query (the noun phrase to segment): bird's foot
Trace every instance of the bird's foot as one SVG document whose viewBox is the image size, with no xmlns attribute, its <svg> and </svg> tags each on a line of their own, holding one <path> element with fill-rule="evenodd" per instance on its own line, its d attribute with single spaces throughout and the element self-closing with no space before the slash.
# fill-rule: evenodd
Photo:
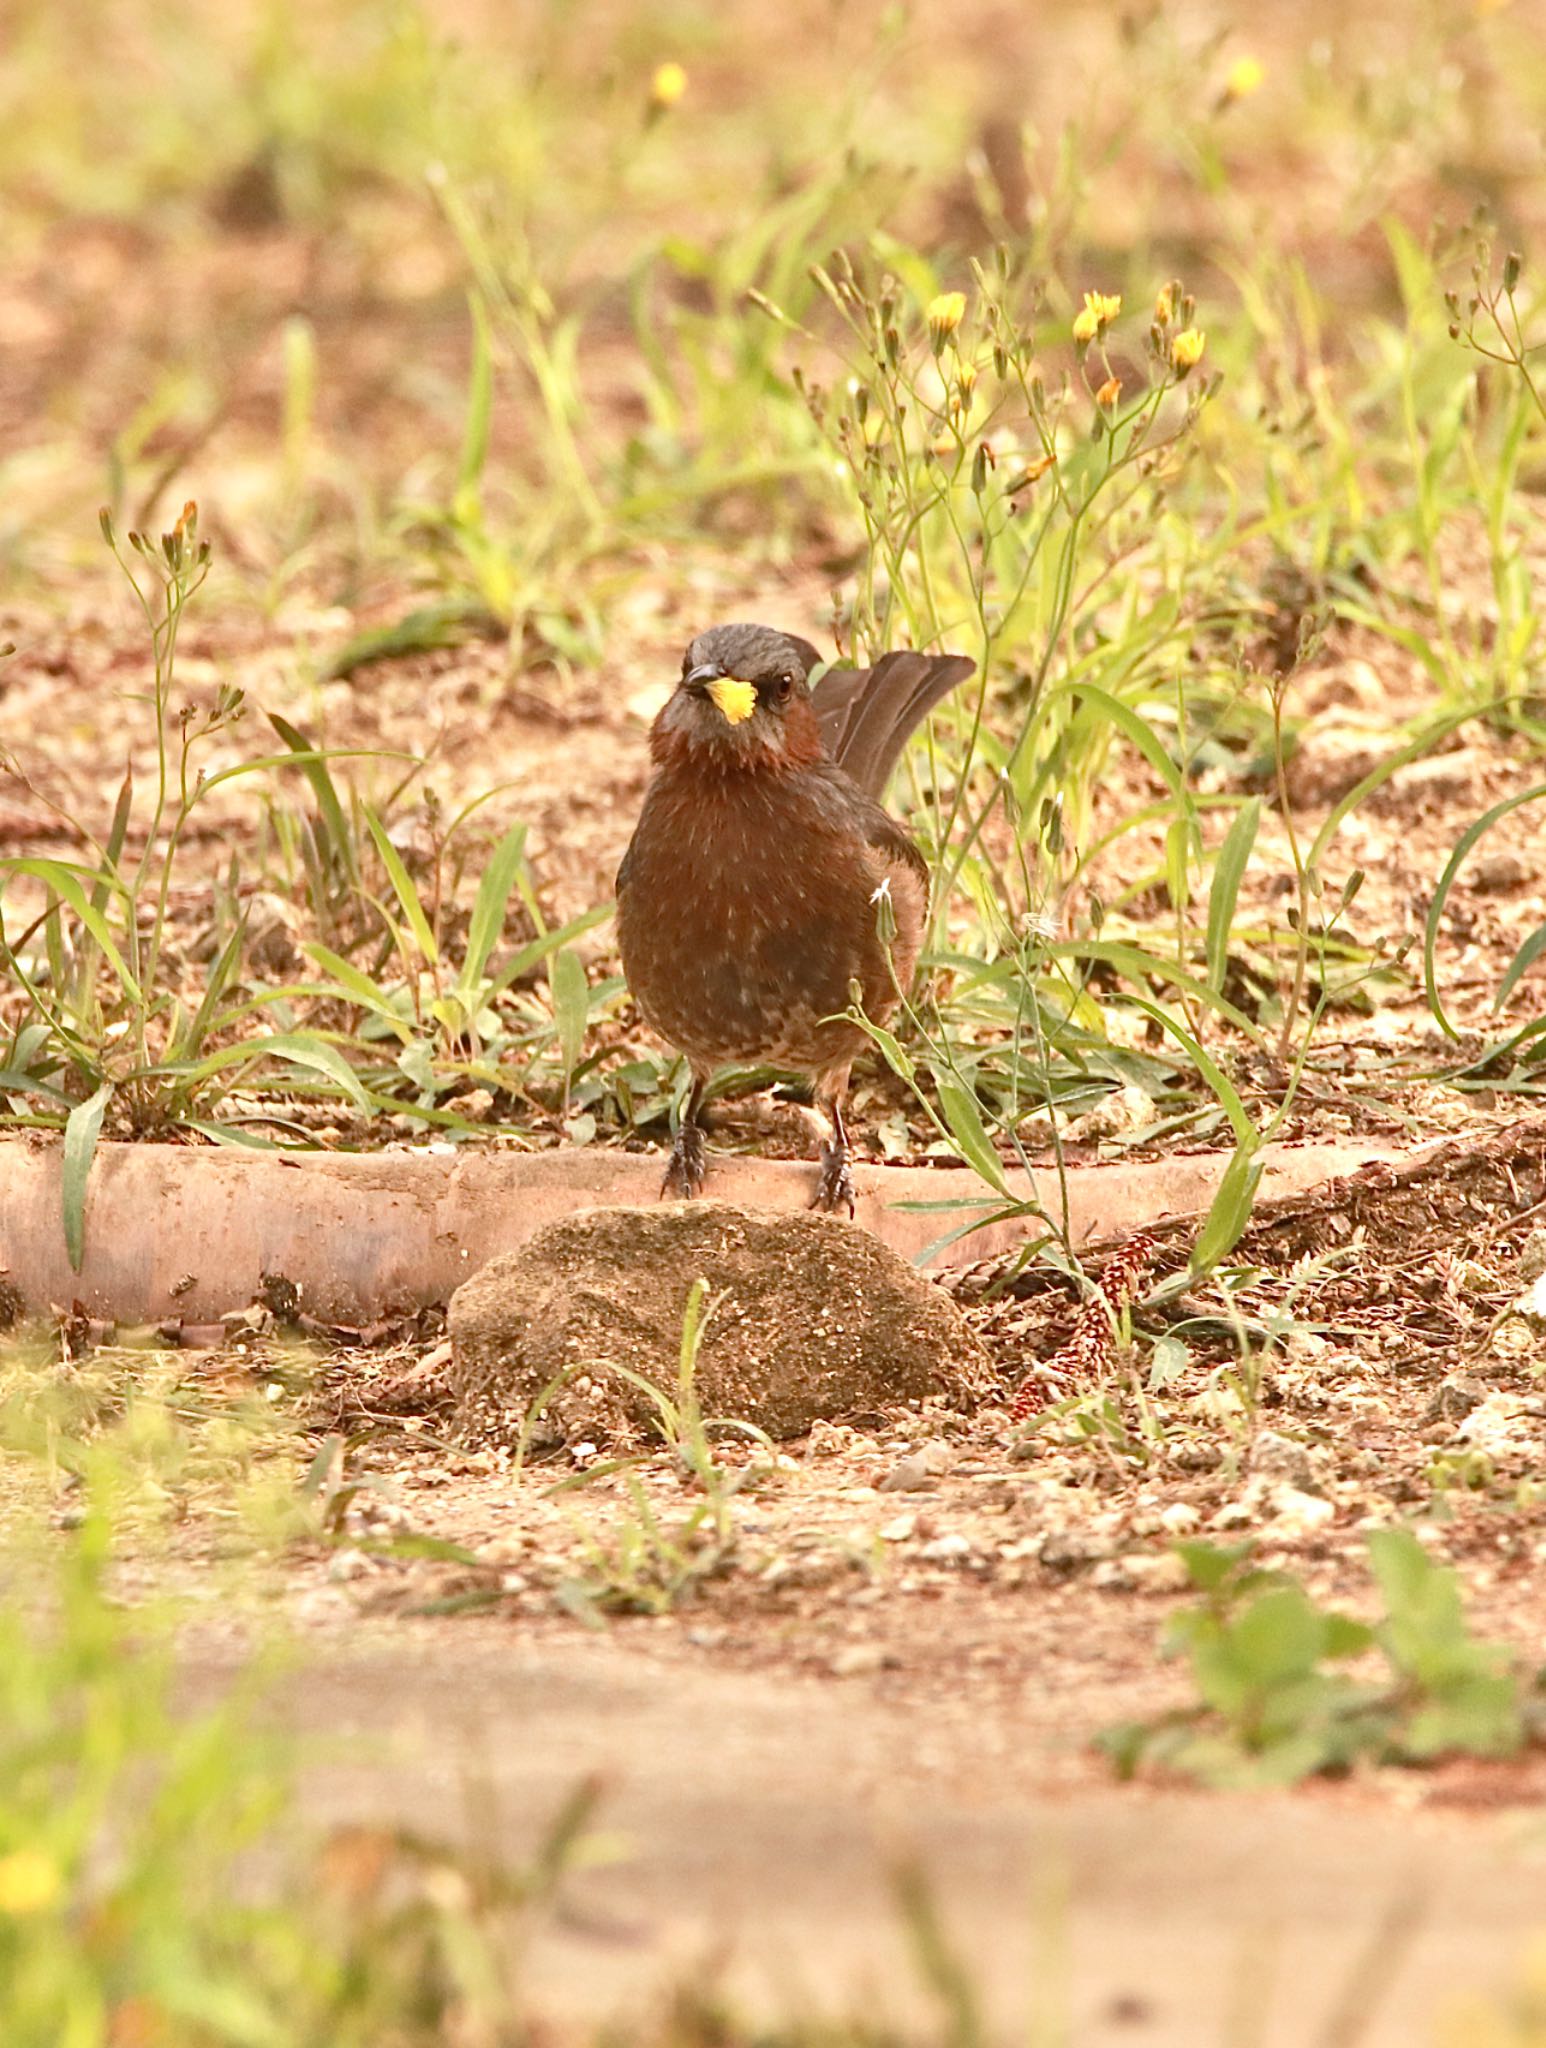
<svg viewBox="0 0 1546 2048">
<path fill-rule="evenodd" d="M 694 1200 L 701 1194 L 707 1170 L 707 1148 L 704 1130 L 695 1122 L 684 1122 L 679 1126 L 661 1187 L 660 1198 L 676 1197 Z"/>
<path fill-rule="evenodd" d="M 821 1173 L 809 1207 L 829 1213 L 845 1208 L 851 1220 L 856 1210 L 856 1193 L 850 1169 L 849 1154 L 846 1146 L 829 1142 L 823 1145 Z"/>
</svg>

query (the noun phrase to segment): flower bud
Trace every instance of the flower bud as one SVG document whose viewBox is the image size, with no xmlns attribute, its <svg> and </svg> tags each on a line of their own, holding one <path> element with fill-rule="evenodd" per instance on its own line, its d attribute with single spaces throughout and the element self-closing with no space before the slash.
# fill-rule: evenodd
<svg viewBox="0 0 1546 2048">
<path fill-rule="evenodd" d="M 926 317 L 932 345 L 937 355 L 944 344 L 958 329 L 964 316 L 966 305 L 965 293 L 953 291 L 937 295 L 926 308 Z"/>
<path fill-rule="evenodd" d="M 652 77 L 649 95 L 649 105 L 651 112 L 658 115 L 667 111 L 679 102 L 688 89 L 688 75 L 680 62 L 666 61 L 657 66 Z"/>
<path fill-rule="evenodd" d="M 1179 376 L 1184 377 L 1201 360 L 1206 344 L 1206 336 L 1201 330 L 1189 327 L 1174 336 L 1171 345 L 1171 362 Z"/>
</svg>

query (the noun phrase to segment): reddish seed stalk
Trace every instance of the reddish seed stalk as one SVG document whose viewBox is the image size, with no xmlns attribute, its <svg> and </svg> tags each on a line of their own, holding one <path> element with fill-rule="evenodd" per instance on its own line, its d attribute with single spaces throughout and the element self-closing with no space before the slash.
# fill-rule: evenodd
<svg viewBox="0 0 1546 2048">
<path fill-rule="evenodd" d="M 1158 1248 L 1153 1234 L 1141 1230 L 1128 1238 L 1110 1258 L 1095 1289 L 1082 1306 L 1067 1342 L 1042 1372 L 1068 1376 L 1081 1383 L 1095 1380 L 1110 1366 L 1114 1350 L 1114 1327 L 1117 1315 L 1134 1297 Z M 1028 1373 L 1015 1395 L 1009 1411 L 1012 1421 L 1024 1422 L 1042 1402 L 1041 1372 Z"/>
</svg>

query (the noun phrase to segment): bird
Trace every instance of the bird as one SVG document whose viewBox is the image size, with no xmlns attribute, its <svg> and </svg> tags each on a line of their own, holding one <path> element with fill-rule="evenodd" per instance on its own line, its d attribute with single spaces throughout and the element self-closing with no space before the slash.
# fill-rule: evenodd
<svg viewBox="0 0 1546 2048">
<path fill-rule="evenodd" d="M 662 1196 L 699 1197 L 708 1171 L 703 1099 L 717 1072 L 730 1064 L 758 1064 L 807 1077 L 829 1127 L 811 1207 L 855 1214 L 855 1196 L 843 1109 L 852 1059 L 870 1041 L 849 1014 L 856 995 L 865 1017 L 881 1024 L 895 1012 L 913 977 L 928 915 L 930 874 L 922 851 L 879 801 L 908 737 L 933 706 L 977 669 L 968 656 L 903 651 L 882 655 L 869 670 L 825 669 L 815 646 L 795 633 L 738 622 L 701 631 L 686 648 L 679 682 L 650 729 L 652 775 L 617 880 L 617 934 L 625 978 L 645 1024 L 686 1058 L 691 1077 L 661 1189 Z"/>
</svg>

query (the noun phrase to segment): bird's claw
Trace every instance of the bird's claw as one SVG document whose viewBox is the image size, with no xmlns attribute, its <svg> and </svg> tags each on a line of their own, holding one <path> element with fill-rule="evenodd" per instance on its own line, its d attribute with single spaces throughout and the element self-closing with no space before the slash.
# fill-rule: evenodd
<svg viewBox="0 0 1546 2048">
<path fill-rule="evenodd" d="M 702 1193 L 707 1167 L 707 1148 L 703 1129 L 695 1123 L 684 1123 L 678 1129 L 661 1187 L 660 1198 L 676 1197 L 695 1200 Z"/>
<path fill-rule="evenodd" d="M 856 1193 L 850 1169 L 848 1150 L 845 1146 L 827 1144 L 823 1146 L 821 1172 L 810 1208 L 830 1213 L 846 1208 L 849 1218 L 853 1220 L 856 1210 Z"/>
</svg>

